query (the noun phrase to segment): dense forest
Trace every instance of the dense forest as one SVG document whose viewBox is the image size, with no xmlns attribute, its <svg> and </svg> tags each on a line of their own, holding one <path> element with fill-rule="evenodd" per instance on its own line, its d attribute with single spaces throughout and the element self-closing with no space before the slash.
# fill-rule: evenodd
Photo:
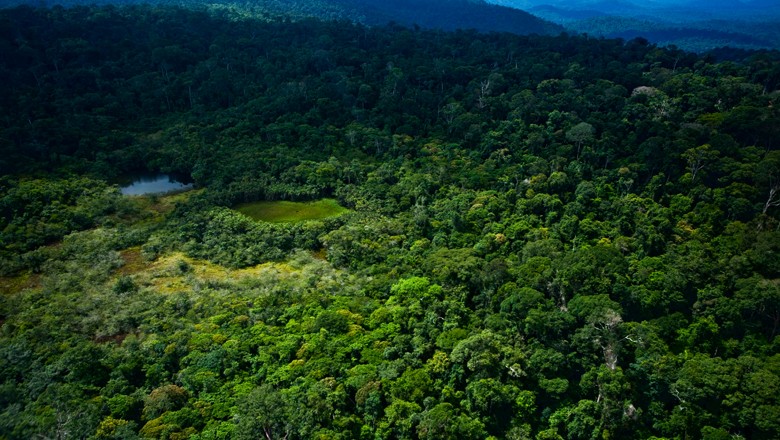
<svg viewBox="0 0 780 440">
<path fill-rule="evenodd" d="M 708 439 L 780 439 L 780 55 L 776 52 L 734 52 L 730 62 L 633 40 L 429 30 L 395 24 L 373 27 L 337 20 L 253 20 L 228 9 L 197 10 L 148 6 L 1 9 L 0 14 L 0 384 L 0 439 Z M 336 199 L 345 213 L 318 221 L 260 222 L 233 208 L 247 202 L 310 201 Z M 116 181 L 139 171 L 190 175 L 197 189 L 168 195 L 122 196 Z"/>
<path fill-rule="evenodd" d="M 344 20 L 370 25 L 385 25 L 390 22 L 405 25 L 444 30 L 473 29 L 484 31 L 507 32 L 519 34 L 547 34 L 556 35 L 564 30 L 561 26 L 544 20 L 519 9 L 491 4 L 483 0 L 185 0 L 40 0 L 39 4 L 26 0 L 0 0 L 0 7 L 30 4 L 40 5 L 81 6 L 99 3 L 114 5 L 153 4 L 159 6 L 181 6 L 227 12 L 235 16 L 265 20 L 297 20 L 314 18 L 322 20 Z"/>
</svg>

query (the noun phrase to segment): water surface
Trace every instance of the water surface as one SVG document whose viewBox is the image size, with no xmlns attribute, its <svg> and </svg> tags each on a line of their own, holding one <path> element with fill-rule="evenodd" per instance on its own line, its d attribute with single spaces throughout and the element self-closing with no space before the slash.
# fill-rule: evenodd
<svg viewBox="0 0 780 440">
<path fill-rule="evenodd" d="M 165 174 L 155 174 L 153 175 L 136 176 L 130 184 L 121 187 L 122 194 L 127 195 L 142 195 L 163 194 L 191 189 L 192 183 L 184 183 L 177 180 L 172 176 Z"/>
</svg>

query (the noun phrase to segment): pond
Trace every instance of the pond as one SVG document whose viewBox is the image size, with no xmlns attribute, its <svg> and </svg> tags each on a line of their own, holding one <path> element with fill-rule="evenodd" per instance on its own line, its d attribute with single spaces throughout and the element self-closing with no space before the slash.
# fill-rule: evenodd
<svg viewBox="0 0 780 440">
<path fill-rule="evenodd" d="M 334 199 L 324 199 L 316 201 L 304 202 L 276 201 L 264 201 L 241 204 L 235 207 L 237 211 L 256 220 L 276 223 L 293 222 L 322 219 L 339 216 L 349 211 L 348 209 L 343 207 Z"/>
<path fill-rule="evenodd" d="M 132 183 L 121 186 L 121 193 L 125 195 L 144 195 L 163 194 L 187 190 L 193 187 L 192 183 L 184 183 L 172 176 L 167 174 L 151 174 L 147 175 L 136 176 L 132 178 Z"/>
</svg>

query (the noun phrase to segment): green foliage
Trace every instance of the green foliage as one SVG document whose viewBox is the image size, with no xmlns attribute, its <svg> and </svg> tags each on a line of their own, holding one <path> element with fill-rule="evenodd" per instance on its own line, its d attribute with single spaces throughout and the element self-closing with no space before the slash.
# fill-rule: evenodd
<svg viewBox="0 0 780 440">
<path fill-rule="evenodd" d="M 777 56 L 760 52 L 739 63 L 721 63 L 635 41 L 431 31 L 393 26 L 373 28 L 341 22 L 233 20 L 241 10 L 203 11 L 138 6 L 0 10 L 0 97 L 3 107 L 0 195 L 2 259 L 0 283 L 0 438 L 325 439 L 379 438 L 548 439 L 778 437 L 780 272 L 777 196 Z M 125 198 L 104 181 L 137 168 L 190 173 L 201 189 L 177 196 Z M 351 213 L 301 222 L 258 222 L 229 207 L 258 200 L 320 200 Z"/>
<path fill-rule="evenodd" d="M 148 420 L 154 419 L 166 412 L 178 410 L 185 405 L 188 399 L 188 394 L 186 390 L 176 385 L 164 385 L 153 390 L 146 399 L 143 411 L 143 417 Z"/>
<path fill-rule="evenodd" d="M 118 191 L 102 182 L 86 178 L 73 178 L 65 180 L 16 180 L 4 179 L 0 184 L 0 248 L 6 259 L 13 253 L 20 254 L 61 239 L 68 233 L 86 229 L 109 220 L 110 215 L 116 213 L 125 202 L 120 199 Z"/>
</svg>

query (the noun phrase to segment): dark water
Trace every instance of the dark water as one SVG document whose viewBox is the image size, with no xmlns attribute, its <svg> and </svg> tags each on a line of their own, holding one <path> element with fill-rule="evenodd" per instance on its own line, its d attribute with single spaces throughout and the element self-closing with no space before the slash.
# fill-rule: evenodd
<svg viewBox="0 0 780 440">
<path fill-rule="evenodd" d="M 193 185 L 190 183 L 182 183 L 172 176 L 165 174 L 155 174 L 153 175 L 145 175 L 135 177 L 130 184 L 121 187 L 122 194 L 127 195 L 141 195 L 162 194 L 190 189 Z"/>
</svg>

